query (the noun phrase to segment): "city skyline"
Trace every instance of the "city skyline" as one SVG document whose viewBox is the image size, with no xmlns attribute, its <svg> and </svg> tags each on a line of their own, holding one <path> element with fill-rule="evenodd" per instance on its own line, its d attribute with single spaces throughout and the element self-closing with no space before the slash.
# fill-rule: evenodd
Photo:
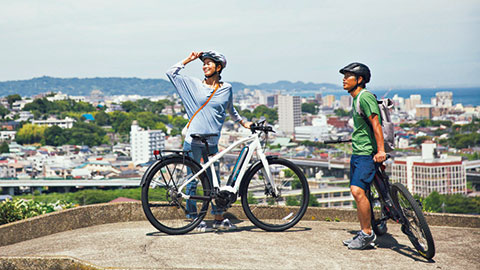
<svg viewBox="0 0 480 270">
<path fill-rule="evenodd" d="M 285 1 L 251 4 L 214 1 L 207 6 L 201 3 L 180 1 L 164 4 L 153 1 L 130 3 L 122 1 L 103 1 L 99 3 L 91 1 L 46 1 L 35 3 L 20 1 L 2 4 L 0 26 L 4 40 L 0 47 L 5 53 L 3 60 L 7 67 L 0 72 L 0 81 L 28 79 L 45 75 L 55 77 L 118 77 L 165 78 L 164 71 L 170 66 L 186 57 L 191 50 L 215 49 L 224 53 L 229 63 L 223 74 L 226 81 L 237 81 L 253 84 L 282 80 L 340 84 L 341 76 L 337 70 L 352 61 L 366 62 L 372 69 L 373 77 L 370 87 L 455 87 L 480 86 L 480 80 L 475 72 L 480 66 L 480 50 L 477 45 L 480 40 L 476 30 L 480 25 L 480 3 L 468 0 L 456 3 L 448 1 L 401 1 L 387 2 L 371 0 L 362 2 L 306 1 L 296 7 Z M 202 77 L 200 62 L 194 62 L 185 70 L 185 74 Z"/>
</svg>

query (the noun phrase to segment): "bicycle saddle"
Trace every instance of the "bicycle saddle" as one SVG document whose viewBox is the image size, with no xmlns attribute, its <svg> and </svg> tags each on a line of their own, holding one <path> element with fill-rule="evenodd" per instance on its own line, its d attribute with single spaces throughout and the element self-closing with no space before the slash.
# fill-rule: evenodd
<svg viewBox="0 0 480 270">
<path fill-rule="evenodd" d="M 205 134 L 198 134 L 197 133 L 189 135 L 194 139 L 201 140 L 199 141 L 204 141 L 208 139 L 210 137 L 217 136 L 219 135 L 215 133 Z"/>
</svg>

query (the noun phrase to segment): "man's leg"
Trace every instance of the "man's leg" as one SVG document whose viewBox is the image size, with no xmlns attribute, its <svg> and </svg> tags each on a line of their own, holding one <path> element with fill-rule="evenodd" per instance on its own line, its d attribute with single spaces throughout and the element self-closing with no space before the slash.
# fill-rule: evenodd
<svg viewBox="0 0 480 270">
<path fill-rule="evenodd" d="M 353 186 L 349 187 L 351 188 L 351 192 L 354 197 L 355 200 L 357 205 L 357 215 L 360 223 L 361 229 L 365 234 L 371 234 L 372 230 L 371 229 L 371 216 L 370 203 L 365 193 L 365 190 L 357 186 Z"/>
<path fill-rule="evenodd" d="M 363 249 L 369 246 L 374 241 L 376 237 L 371 228 L 371 216 L 370 203 L 366 195 L 365 189 L 367 191 L 375 173 L 373 160 L 371 156 L 352 155 L 351 160 L 350 189 L 357 205 L 357 214 L 361 227 L 361 231 L 353 238 L 343 242 L 350 249 Z"/>
</svg>

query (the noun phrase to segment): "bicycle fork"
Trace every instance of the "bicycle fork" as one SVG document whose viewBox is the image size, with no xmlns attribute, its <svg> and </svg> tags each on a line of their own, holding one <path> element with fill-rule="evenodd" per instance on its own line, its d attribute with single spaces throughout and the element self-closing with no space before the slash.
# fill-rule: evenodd
<svg viewBox="0 0 480 270">
<path fill-rule="evenodd" d="M 257 151 L 257 155 L 263 164 L 262 171 L 266 179 L 266 183 L 265 181 L 266 187 L 265 193 L 266 195 L 270 194 L 274 197 L 276 197 L 280 195 L 278 189 L 275 184 L 271 173 L 268 161 L 266 157 L 263 152 Z"/>
</svg>

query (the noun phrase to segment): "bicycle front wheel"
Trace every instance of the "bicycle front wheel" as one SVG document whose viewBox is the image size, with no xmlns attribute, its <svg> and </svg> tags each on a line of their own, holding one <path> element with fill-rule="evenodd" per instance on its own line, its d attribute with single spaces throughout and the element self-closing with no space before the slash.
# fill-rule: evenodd
<svg viewBox="0 0 480 270">
<path fill-rule="evenodd" d="M 288 160 L 275 158 L 269 158 L 268 160 L 270 172 L 278 192 L 275 195 L 271 186 L 267 181 L 265 168 L 262 163 L 257 164 L 246 176 L 241 201 L 245 213 L 251 222 L 260 228 L 267 231 L 283 231 L 295 225 L 302 218 L 306 211 L 309 199 L 309 188 L 305 176 L 297 166 Z"/>
<path fill-rule="evenodd" d="M 188 232 L 195 228 L 202 220 L 205 216 L 208 210 L 210 191 L 210 184 L 205 174 L 202 174 L 187 185 L 181 191 L 180 187 L 192 176 L 201 169 L 194 161 L 178 156 L 173 156 L 164 160 L 156 165 L 148 174 L 144 185 L 142 188 L 142 207 L 147 218 L 153 226 L 159 230 L 168 234 L 183 234 Z M 179 196 L 180 192 L 189 195 L 197 196 L 197 199 L 190 199 L 186 200 Z"/>
<path fill-rule="evenodd" d="M 405 219 L 406 224 L 403 224 L 402 230 L 407 236 L 419 253 L 425 258 L 430 259 L 435 255 L 435 248 L 433 238 L 431 232 L 421 209 L 418 203 L 404 185 L 400 183 L 393 183 L 391 190 L 391 195 L 394 203 L 398 210 L 400 210 Z"/>
</svg>

